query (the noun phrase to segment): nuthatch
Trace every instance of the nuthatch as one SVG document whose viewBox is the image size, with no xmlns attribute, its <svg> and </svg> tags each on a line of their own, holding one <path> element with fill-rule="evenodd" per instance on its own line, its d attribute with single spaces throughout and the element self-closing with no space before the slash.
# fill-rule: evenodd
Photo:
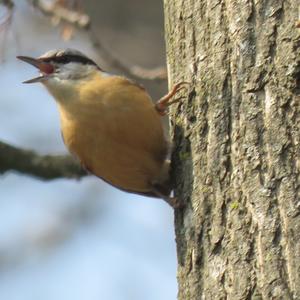
<svg viewBox="0 0 300 300">
<path fill-rule="evenodd" d="M 171 100 L 176 93 L 183 88 L 184 82 L 177 84 L 169 93 L 154 104 L 145 89 L 127 78 L 106 73 L 92 60 L 76 50 L 66 49 L 68 50 L 52 50 L 37 58 L 18 56 L 18 58 L 36 67 L 40 72 L 40 76 L 24 82 L 29 83 L 41 82 L 55 99 L 59 109 L 63 139 L 70 152 L 77 157 L 87 170 L 114 186 L 125 191 L 148 196 L 162 198 L 174 207 L 178 206 L 178 201 L 170 195 L 172 189 L 170 179 L 169 169 L 170 163 L 168 159 L 169 149 L 168 143 L 165 137 L 160 115 L 164 115 L 168 106 L 179 99 Z"/>
</svg>

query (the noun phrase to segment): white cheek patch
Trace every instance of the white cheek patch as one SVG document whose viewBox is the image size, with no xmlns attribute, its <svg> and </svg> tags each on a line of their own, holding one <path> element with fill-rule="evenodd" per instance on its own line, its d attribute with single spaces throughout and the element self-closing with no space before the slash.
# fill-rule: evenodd
<svg viewBox="0 0 300 300">
<path fill-rule="evenodd" d="M 59 70 L 57 74 L 57 77 L 62 80 L 75 79 L 81 78 L 84 74 L 86 71 L 87 67 L 88 66 L 77 63 L 72 62 L 64 65 L 60 65 L 59 68 Z"/>
<path fill-rule="evenodd" d="M 106 78 L 104 77 L 109 77 L 113 76 L 113 74 L 102 71 L 100 71 L 102 76 L 102 77 Z"/>
<path fill-rule="evenodd" d="M 71 63 L 64 64 L 60 64 L 57 66 L 57 70 L 53 77 L 55 77 L 60 80 L 74 80 L 81 79 L 88 76 L 91 72 L 98 68 L 94 65 L 83 64 L 75 62 L 69 62 Z"/>
</svg>

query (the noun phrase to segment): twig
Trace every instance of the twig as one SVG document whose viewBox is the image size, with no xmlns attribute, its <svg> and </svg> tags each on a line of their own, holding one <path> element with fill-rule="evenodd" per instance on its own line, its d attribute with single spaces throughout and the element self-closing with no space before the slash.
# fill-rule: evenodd
<svg viewBox="0 0 300 300">
<path fill-rule="evenodd" d="M 42 156 L 38 154 L 33 151 L 26 150 L 12 146 L 6 143 L 0 141 L 0 174 L 9 171 L 15 171 L 36 177 L 45 180 L 49 180 L 59 178 L 79 178 L 88 174 L 82 169 L 80 165 L 75 159 L 70 156 L 60 155 L 55 156 L 47 155 Z"/>
<path fill-rule="evenodd" d="M 138 66 L 134 66 L 132 67 L 131 68 L 131 73 L 136 77 L 148 80 L 166 80 L 167 78 L 167 71 L 166 67 L 162 67 L 162 66 L 151 69 L 141 68 L 143 67 Z"/>
<path fill-rule="evenodd" d="M 0 44 L 0 62 L 3 62 L 4 58 L 5 47 L 6 45 L 7 35 L 11 25 L 13 13 L 14 4 L 13 1 L 9 0 L 0 0 L 0 9 L 1 7 L 1 6 L 5 8 L 6 12 L 5 13 L 0 20 L 0 34 L 2 31 L 2 35 L 0 38 L 1 39 Z"/>
<path fill-rule="evenodd" d="M 90 17 L 86 14 L 73 10 L 67 8 L 61 5 L 55 1 L 51 1 L 51 2 L 43 0 L 29 0 L 30 3 L 39 10 L 46 15 L 48 15 L 54 17 L 59 20 L 62 20 L 66 22 L 76 26 L 80 28 L 87 28 L 90 24 Z"/>
<path fill-rule="evenodd" d="M 14 2 L 11 0 L 0 0 L 0 4 L 1 4 L 5 6 L 10 9 L 13 9 L 14 5 Z"/>
<path fill-rule="evenodd" d="M 54 17 L 55 19 L 62 20 L 72 25 L 79 27 L 80 29 L 84 29 L 88 31 L 88 34 L 93 46 L 98 52 L 103 61 L 105 61 L 111 66 L 116 69 L 117 69 L 126 75 L 134 79 L 139 80 L 143 79 L 146 80 L 151 80 L 162 81 L 167 79 L 167 72 L 165 67 L 159 67 L 152 69 L 143 68 L 139 66 L 129 66 L 122 62 L 121 60 L 111 53 L 111 51 L 105 47 L 91 28 L 90 19 L 88 15 L 79 12 L 65 7 L 63 4 L 58 1 L 53 1 L 51 2 L 43 0 L 28 0 L 31 4 L 42 12 L 46 15 Z"/>
<path fill-rule="evenodd" d="M 158 67 L 153 69 L 149 69 L 143 68 L 139 66 L 132 66 L 130 67 L 126 65 L 118 58 L 111 53 L 103 44 L 98 38 L 91 26 L 88 30 L 89 36 L 93 46 L 99 53 L 100 57 L 105 61 L 111 66 L 123 72 L 134 79 L 154 80 L 158 81 L 167 80 L 167 72 L 165 67 Z"/>
</svg>

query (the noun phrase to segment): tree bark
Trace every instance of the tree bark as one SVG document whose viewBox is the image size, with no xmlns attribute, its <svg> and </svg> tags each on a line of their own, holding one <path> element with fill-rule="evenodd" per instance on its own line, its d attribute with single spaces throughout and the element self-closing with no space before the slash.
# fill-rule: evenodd
<svg viewBox="0 0 300 300">
<path fill-rule="evenodd" d="M 178 264 L 179 299 L 300 299 L 300 74 L 300 31 L 296 27 L 298 16 L 298 0 L 241 1 L 227 0 L 164 0 L 167 59 L 170 86 L 179 81 L 187 81 L 191 83 L 186 100 L 171 110 L 171 125 L 174 141 L 173 165 L 176 194 L 185 204 L 184 208 L 175 210 L 175 218 Z"/>
</svg>

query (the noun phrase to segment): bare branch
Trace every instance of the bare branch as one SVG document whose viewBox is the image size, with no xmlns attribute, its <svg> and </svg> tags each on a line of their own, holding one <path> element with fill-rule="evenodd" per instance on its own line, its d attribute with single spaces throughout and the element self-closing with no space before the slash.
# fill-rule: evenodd
<svg viewBox="0 0 300 300">
<path fill-rule="evenodd" d="M 99 39 L 91 27 L 88 30 L 89 36 L 93 46 L 98 52 L 102 59 L 108 63 L 108 64 L 124 73 L 129 76 L 135 79 L 154 80 L 160 81 L 167 79 L 167 72 L 165 67 L 160 67 L 153 69 L 149 69 L 143 68 L 139 66 L 129 66 L 125 65 L 122 61 L 111 53 L 103 44 Z"/>
<path fill-rule="evenodd" d="M 23 149 L 15 147 L 3 142 L 0 142 L 0 174 L 11 170 L 16 171 L 37 177 L 44 180 L 49 180 L 59 178 L 79 178 L 88 175 L 82 168 L 76 160 L 70 156 L 64 155 L 55 155 L 57 156 L 45 155 L 43 156 L 38 154 L 33 151 Z"/>
<path fill-rule="evenodd" d="M 0 0 L 0 4 L 1 4 L 5 6 L 10 9 L 12 9 L 14 6 L 14 2 L 11 0 Z"/>
<path fill-rule="evenodd" d="M 59 20 L 62 20 L 66 22 L 76 26 L 80 28 L 87 28 L 90 24 L 90 17 L 86 14 L 73 10 L 67 8 L 67 7 L 63 6 L 56 1 L 34 0 L 29 0 L 30 3 L 39 10 L 46 15 L 48 15 L 54 17 Z"/>
<path fill-rule="evenodd" d="M 9 2 L 8 3 L 4 3 L 6 11 L 5 14 L 4 13 L 1 19 L 0 17 L 0 30 L 6 30 L 7 28 L 11 23 L 13 11 L 13 4 Z M 1 1 L 0 4 L 1 6 Z"/>
<path fill-rule="evenodd" d="M 79 27 L 80 29 L 84 29 L 88 31 L 89 37 L 94 47 L 98 52 L 103 61 L 105 61 L 114 68 L 119 70 L 128 76 L 134 79 L 139 80 L 143 79 L 146 80 L 152 80 L 161 81 L 167 79 L 167 74 L 166 67 L 159 67 L 152 69 L 143 68 L 139 66 L 129 66 L 124 63 L 116 56 L 112 54 L 110 50 L 105 47 L 91 28 L 90 19 L 88 15 L 82 13 L 77 10 L 71 9 L 64 6 L 64 2 L 60 3 L 60 1 L 51 1 L 51 2 L 43 0 L 28 0 L 31 4 L 39 10 L 46 15 L 53 17 L 58 20 L 62 20 L 72 25 Z M 65 27 L 63 36 L 68 37 L 71 33 L 69 27 Z"/>
<path fill-rule="evenodd" d="M 132 66 L 131 69 L 131 73 L 135 75 L 134 76 L 142 79 L 151 80 L 166 80 L 167 78 L 167 68 L 162 66 L 151 69 L 149 69 L 143 68 L 139 66 Z"/>
<path fill-rule="evenodd" d="M 13 1 L 9 0 L 0 0 L 0 12 L 3 8 L 5 10 L 3 15 L 1 11 L 0 16 L 0 34 L 1 32 L 0 41 L 0 62 L 2 62 L 4 58 L 4 52 L 6 43 L 7 35 L 8 32 L 12 21 L 13 11 L 14 5 Z"/>
<path fill-rule="evenodd" d="M 110 65 L 115 68 L 123 72 L 127 75 L 135 79 L 156 80 L 160 81 L 161 80 L 167 80 L 167 72 L 165 67 L 160 67 L 153 69 L 146 69 L 139 66 L 132 66 L 130 67 L 124 64 L 120 59 L 115 56 L 104 46 L 95 33 L 91 27 L 89 30 L 89 36 L 92 42 L 93 47 L 98 51 L 102 59 Z"/>
</svg>

